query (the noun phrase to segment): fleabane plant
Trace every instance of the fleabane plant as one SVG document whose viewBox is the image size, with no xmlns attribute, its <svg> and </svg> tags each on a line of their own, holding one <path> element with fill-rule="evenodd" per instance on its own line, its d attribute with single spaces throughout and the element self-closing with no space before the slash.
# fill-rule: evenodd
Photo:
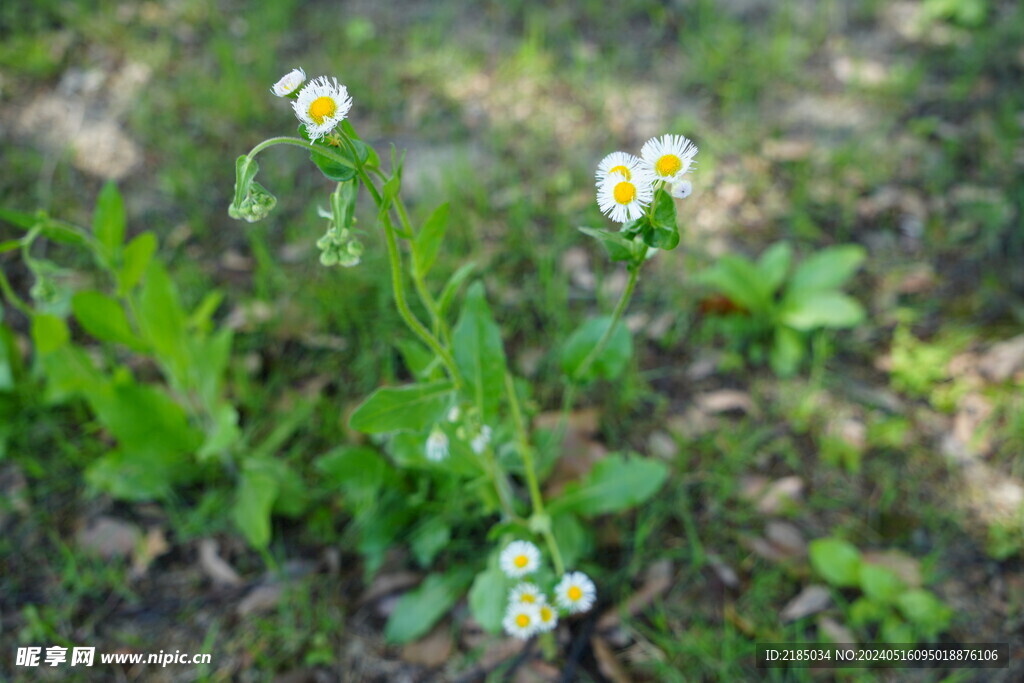
<svg viewBox="0 0 1024 683">
<path fill-rule="evenodd" d="M 358 109 L 344 84 L 324 75 L 307 81 L 304 69 L 294 69 L 270 87 L 273 94 L 291 100 L 299 135 L 268 138 L 236 161 L 235 192 L 228 214 L 251 223 L 267 217 L 277 200 L 256 181 L 258 153 L 277 144 L 300 148 L 334 186 L 319 214 L 327 220 L 326 232 L 317 241 L 323 266 L 357 266 L 366 244 L 384 242 L 394 305 L 413 338 L 394 340 L 414 381 L 403 385 L 381 387 L 364 400 L 349 417 L 352 429 L 371 435 L 379 450 L 357 447 L 336 449 L 319 460 L 318 467 L 335 481 L 352 508 L 357 545 L 371 574 L 380 567 L 387 547 L 398 540 L 405 524 L 414 556 L 423 566 L 442 567 L 398 603 L 385 634 L 400 643 L 422 635 L 468 590 L 472 614 L 487 630 L 523 637 L 546 633 L 594 608 L 597 598 L 596 584 L 578 568 L 595 546 L 586 520 L 602 514 L 625 511 L 653 496 L 667 475 L 665 464 L 634 453 L 612 453 L 555 497 L 542 494 L 543 480 L 552 470 L 578 390 L 599 379 L 614 381 L 625 369 L 633 352 L 630 334 L 622 319 L 645 263 L 659 250 L 671 250 L 679 244 L 676 203 L 693 189 L 686 176 L 693 168 L 697 147 L 685 137 L 670 134 L 648 141 L 637 155 L 614 151 L 599 162 L 596 173 L 596 204 L 618 229 L 580 227 L 629 271 L 628 283 L 611 314 L 587 319 L 569 338 L 553 346 L 564 374 L 562 418 L 553 433 L 536 433 L 524 408 L 533 390 L 507 364 L 500 328 L 491 311 L 482 281 L 474 280 L 475 264 L 466 264 L 449 275 L 440 289 L 433 283 L 434 267 L 446 234 L 449 204 L 424 209 L 425 218 L 417 222 L 401 196 L 403 156 L 392 147 L 387 168 L 374 148 L 359 137 L 348 116 Z M 467 559 L 448 550 L 450 540 L 479 529 L 482 521 L 490 525 L 490 553 Z M 361 192 L 369 196 L 377 210 L 358 230 L 355 206 Z M 419 315 L 410 306 L 410 291 L 419 301 Z"/>
</svg>

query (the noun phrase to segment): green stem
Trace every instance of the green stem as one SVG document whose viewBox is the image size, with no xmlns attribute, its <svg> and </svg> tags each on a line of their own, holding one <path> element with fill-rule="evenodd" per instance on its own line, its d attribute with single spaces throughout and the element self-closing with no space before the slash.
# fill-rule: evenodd
<svg viewBox="0 0 1024 683">
<path fill-rule="evenodd" d="M 33 316 L 33 311 L 14 291 L 2 270 L 0 270 L 0 291 L 9 302 L 13 306 L 24 314 L 30 320 Z"/>
<path fill-rule="evenodd" d="M 532 519 L 540 520 L 539 529 L 545 540 L 551 554 L 556 573 L 560 575 L 564 574 L 565 569 L 557 542 L 551 530 L 551 523 L 545 512 L 543 499 L 540 488 L 528 435 L 511 374 L 506 369 L 504 377 L 505 387 L 511 410 L 519 448 L 522 457 L 533 509 Z"/>
<path fill-rule="evenodd" d="M 316 145 L 300 138 L 286 137 L 274 137 L 263 141 L 254 147 L 247 155 L 250 159 L 255 157 L 258 153 L 272 146 L 279 144 L 283 144 L 295 146 L 315 152 L 349 168 L 356 168 L 350 160 L 335 152 L 329 148 L 321 145 Z"/>
</svg>

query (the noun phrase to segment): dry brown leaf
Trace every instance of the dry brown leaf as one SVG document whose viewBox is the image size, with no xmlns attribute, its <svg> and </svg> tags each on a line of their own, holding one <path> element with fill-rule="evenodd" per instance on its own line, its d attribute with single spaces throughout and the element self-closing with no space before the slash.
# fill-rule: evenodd
<svg viewBox="0 0 1024 683">
<path fill-rule="evenodd" d="M 648 448 L 650 455 L 663 460 L 669 461 L 673 461 L 679 453 L 679 447 L 675 439 L 667 433 L 658 429 L 648 436 Z"/>
<path fill-rule="evenodd" d="M 865 551 L 862 555 L 863 562 L 884 567 L 894 572 L 910 587 L 916 588 L 922 586 L 922 578 L 920 566 L 920 562 L 915 558 L 898 550 L 889 550 L 885 551 Z"/>
<path fill-rule="evenodd" d="M 365 604 L 379 599 L 387 595 L 407 590 L 419 584 L 422 579 L 422 575 L 411 571 L 398 571 L 391 573 L 380 574 L 375 577 L 370 585 L 364 592 L 360 599 L 360 604 Z"/>
<path fill-rule="evenodd" d="M 708 563 L 711 568 L 721 583 L 727 587 L 733 589 L 738 589 L 740 586 L 740 580 L 735 570 L 716 555 L 708 554 Z"/>
<path fill-rule="evenodd" d="M 79 530 L 76 536 L 76 542 L 80 548 L 86 552 L 107 559 L 123 558 L 131 555 L 135 550 L 142 537 L 141 532 L 137 526 L 131 523 L 111 517 L 104 516 L 96 519 L 86 527 Z"/>
<path fill-rule="evenodd" d="M 596 635 L 591 638 L 591 647 L 597 661 L 599 669 L 603 675 L 615 683 L 629 683 L 631 679 L 623 665 L 615 655 L 610 646 L 599 636 Z"/>
<path fill-rule="evenodd" d="M 798 527 L 791 523 L 780 521 L 772 521 L 767 524 L 765 533 L 768 541 L 781 552 L 790 557 L 804 557 L 807 552 L 807 542 Z"/>
<path fill-rule="evenodd" d="M 715 414 L 732 411 L 739 411 L 749 414 L 756 414 L 756 408 L 748 392 L 730 389 L 722 389 L 699 395 L 696 399 L 697 405 L 704 413 Z"/>
<path fill-rule="evenodd" d="M 141 543 L 136 546 L 133 556 L 132 577 L 137 578 L 144 576 L 152 562 L 169 551 L 170 547 L 166 539 L 163 529 L 158 527 L 151 527 Z"/>
<path fill-rule="evenodd" d="M 856 645 L 857 641 L 855 636 L 847 627 L 831 618 L 823 615 L 818 618 L 817 624 L 820 633 L 833 643 L 844 645 Z"/>
<path fill-rule="evenodd" d="M 780 613 L 780 618 L 784 623 L 797 620 L 824 610 L 831 605 L 831 596 L 827 588 L 819 585 L 811 585 L 806 587 L 786 605 Z"/>
<path fill-rule="evenodd" d="M 562 679 L 560 669 L 553 665 L 538 659 L 534 658 L 529 660 L 523 665 L 516 668 L 512 683 L 557 683 Z"/>
<path fill-rule="evenodd" d="M 623 615 L 630 616 L 635 616 L 645 609 L 672 586 L 673 567 L 670 560 L 661 560 L 649 566 L 644 575 L 644 579 L 640 588 L 622 604 L 605 612 L 600 618 L 597 624 L 597 631 L 605 631 L 619 624 Z"/>
<path fill-rule="evenodd" d="M 596 410 L 591 409 L 574 412 L 567 418 L 560 456 L 551 474 L 545 483 L 545 498 L 557 497 L 568 483 L 580 480 L 587 475 L 596 463 L 607 455 L 607 449 L 591 437 L 597 432 L 598 415 Z M 560 417 L 559 413 L 543 413 L 536 418 L 535 424 L 538 428 L 557 429 Z"/>
<path fill-rule="evenodd" d="M 230 586 L 236 586 L 242 584 L 242 579 L 228 563 L 219 556 L 219 545 L 216 540 L 209 538 L 199 540 L 199 561 L 201 569 L 211 580 L 215 584 Z"/>
<path fill-rule="evenodd" d="M 405 661 L 420 666 L 431 668 L 439 667 L 447 661 L 454 648 L 454 644 L 449 623 L 447 619 L 440 622 L 425 636 L 416 641 L 404 645 L 401 650 L 401 658 Z"/>
<path fill-rule="evenodd" d="M 236 613 L 241 617 L 256 613 L 266 612 L 276 607 L 284 595 L 284 585 L 280 583 L 272 583 L 258 586 L 248 593 L 239 603 L 236 608 Z"/>
<path fill-rule="evenodd" d="M 984 354 L 979 363 L 979 368 L 984 375 L 994 382 L 1003 382 L 1007 380 L 1013 375 L 1024 368 L 1024 334 L 1008 340 L 995 344 Z"/>
</svg>

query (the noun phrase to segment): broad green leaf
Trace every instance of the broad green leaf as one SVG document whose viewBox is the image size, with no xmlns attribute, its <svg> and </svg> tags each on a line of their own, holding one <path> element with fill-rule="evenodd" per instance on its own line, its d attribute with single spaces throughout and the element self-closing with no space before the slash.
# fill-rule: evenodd
<svg viewBox="0 0 1024 683">
<path fill-rule="evenodd" d="M 21 357 L 12 332 L 6 325 L 0 323 L 0 391 L 9 391 L 15 388 L 21 369 Z M 2 309 L 0 309 L 0 320 L 2 320 Z M 0 455 L 0 460 L 4 456 Z"/>
<path fill-rule="evenodd" d="M 653 202 L 650 224 L 653 230 L 649 237 L 644 235 L 645 242 L 651 247 L 668 250 L 674 249 L 678 245 L 680 238 L 678 229 L 675 202 L 670 193 L 664 189 L 660 189 L 656 192 Z"/>
<path fill-rule="evenodd" d="M 337 448 L 322 456 L 316 462 L 316 468 L 328 477 L 328 486 L 338 488 L 349 498 L 357 499 L 364 504 L 377 499 L 379 491 L 394 477 L 391 465 L 374 449 L 363 446 Z"/>
<path fill-rule="evenodd" d="M 206 409 L 212 412 L 222 401 L 221 391 L 232 345 L 233 333 L 230 328 L 224 328 L 209 337 L 188 336 L 186 346 L 189 360 L 187 369 L 188 385 L 196 390 Z"/>
<path fill-rule="evenodd" d="M 435 261 L 447 229 L 449 214 L 449 205 L 446 201 L 436 208 L 425 221 L 422 228 L 415 238 L 412 251 L 414 267 L 419 278 L 423 277 L 429 272 Z"/>
<path fill-rule="evenodd" d="M 394 343 L 399 351 L 406 366 L 418 379 L 426 379 L 425 374 L 435 359 L 433 353 L 426 348 L 421 342 L 408 339 L 397 339 Z"/>
<path fill-rule="evenodd" d="M 924 632 L 932 639 L 947 629 L 952 618 L 954 612 L 931 592 L 923 589 L 914 589 L 901 593 L 896 599 L 897 607 L 907 619 Z"/>
<path fill-rule="evenodd" d="M 485 420 L 494 415 L 504 390 L 504 378 L 506 363 L 500 329 L 494 321 L 485 297 L 483 283 L 475 282 L 467 291 L 458 323 L 451 333 L 455 362 L 478 406 L 484 413 Z"/>
<path fill-rule="evenodd" d="M 207 430 L 206 437 L 197 454 L 197 458 L 201 461 L 216 455 L 221 455 L 241 440 L 241 432 L 238 426 L 238 412 L 231 404 L 223 403 L 215 410 L 211 426 Z"/>
<path fill-rule="evenodd" d="M 632 242 L 620 233 L 601 229 L 595 229 L 583 227 L 578 227 L 580 231 L 600 242 L 607 252 L 612 261 L 629 261 L 633 259 Z"/>
<path fill-rule="evenodd" d="M 101 341 L 116 342 L 137 350 L 143 350 L 145 345 L 132 329 L 122 306 L 118 301 L 98 291 L 89 290 L 76 293 L 72 299 L 72 310 L 79 324 L 91 335 Z"/>
<path fill-rule="evenodd" d="M 866 250 L 858 245 L 843 245 L 824 249 L 810 256 L 797 266 L 788 288 L 789 293 L 796 294 L 811 290 L 837 289 L 843 286 L 849 278 L 853 276 L 866 258 Z"/>
<path fill-rule="evenodd" d="M 141 501 L 165 499 L 170 496 L 174 487 L 190 479 L 195 469 L 182 455 L 163 452 L 130 452 L 120 449 L 108 453 L 90 464 L 85 471 L 85 480 L 90 487 L 120 500 Z"/>
<path fill-rule="evenodd" d="M 627 510 L 647 500 L 659 490 L 668 474 L 667 466 L 659 461 L 634 455 L 628 459 L 621 455 L 609 455 L 597 463 L 583 482 L 569 484 L 562 495 L 550 504 L 551 515 L 573 512 L 585 517 Z"/>
<path fill-rule="evenodd" d="M 861 560 L 860 552 L 851 544 L 843 540 L 835 538 L 825 538 L 812 541 L 809 545 L 809 555 L 812 567 L 821 576 L 831 585 L 839 587 L 853 587 L 859 585 Z"/>
<path fill-rule="evenodd" d="M 170 367 L 177 377 L 184 377 L 187 364 L 185 334 L 185 313 L 180 303 L 177 291 L 162 264 L 154 260 L 149 265 L 139 298 L 138 307 L 138 319 L 143 337 L 156 352 L 159 358 Z"/>
<path fill-rule="evenodd" d="M 202 434 L 190 425 L 184 409 L 156 385 L 129 383 L 109 383 L 96 390 L 88 390 L 86 395 L 98 418 L 120 443 L 126 454 L 155 451 L 172 454 L 193 454 L 202 442 Z"/>
<path fill-rule="evenodd" d="M 821 327 L 836 328 L 849 328 L 859 324 L 865 319 L 865 311 L 859 302 L 847 295 L 837 291 L 828 290 L 815 292 L 788 298 L 783 304 L 781 318 L 783 323 L 801 331 L 806 331 Z"/>
<path fill-rule="evenodd" d="M 308 485 L 296 471 L 281 459 L 272 459 L 267 464 L 271 473 L 276 479 L 278 483 L 278 493 L 271 512 L 293 519 L 299 519 L 307 509 L 311 493 Z"/>
<path fill-rule="evenodd" d="M 468 277 L 472 274 L 476 267 L 476 265 L 473 261 L 462 266 L 451 276 L 443 289 L 438 301 L 439 314 L 444 316 L 450 308 L 459 289 Z"/>
<path fill-rule="evenodd" d="M 0 208 L 0 219 L 1 219 L 15 226 L 24 230 L 29 230 L 42 220 L 37 213 L 17 211 L 8 209 Z"/>
<path fill-rule="evenodd" d="M 398 430 L 410 430 L 419 431 L 439 420 L 451 401 L 453 385 L 448 380 L 430 383 L 408 385 L 396 388 L 392 387 L 379 388 L 364 401 L 353 413 L 350 418 L 350 427 L 365 433 L 380 433 Z"/>
<path fill-rule="evenodd" d="M 48 354 L 66 345 L 70 339 L 70 333 L 64 320 L 56 316 L 45 314 L 37 314 L 32 316 L 31 331 L 32 340 L 37 352 L 41 354 Z"/>
<path fill-rule="evenodd" d="M 574 514 L 570 513 L 558 514 L 552 518 L 552 531 L 561 553 L 563 561 L 567 566 L 576 566 L 578 561 L 585 556 L 592 546 L 593 541 L 591 532 L 580 521 Z"/>
<path fill-rule="evenodd" d="M 633 351 L 631 336 L 627 327 L 620 321 L 600 354 L 584 369 L 582 365 L 608 329 L 612 322 L 611 315 L 587 320 L 569 336 L 562 349 L 562 368 L 566 375 L 577 381 L 588 381 L 596 377 L 601 377 L 611 380 L 619 376 L 626 367 Z"/>
<path fill-rule="evenodd" d="M 407 593 L 400 598 L 385 627 L 385 637 L 389 642 L 399 644 L 412 641 L 427 633 L 439 619 L 444 616 L 461 596 L 467 583 L 468 576 L 462 572 L 452 572 L 447 574 L 432 574 L 416 589 Z"/>
<path fill-rule="evenodd" d="M 214 290 L 207 293 L 189 316 L 187 320 L 187 327 L 205 333 L 210 329 L 213 315 L 219 307 L 224 298 L 224 293 L 219 290 Z"/>
<path fill-rule="evenodd" d="M 714 288 L 747 310 L 757 313 L 766 313 L 772 308 L 771 293 L 758 267 L 744 258 L 728 254 L 721 257 L 714 267 L 700 274 L 697 280 Z"/>
<path fill-rule="evenodd" d="M 496 561 L 492 561 L 485 570 L 477 574 L 469 591 L 469 604 L 473 617 L 488 633 L 495 634 L 501 630 L 509 592 L 512 587 L 512 582 L 499 567 Z"/>
<path fill-rule="evenodd" d="M 321 171 L 325 177 L 336 182 L 346 182 L 355 178 L 357 174 L 354 161 L 349 151 L 345 146 L 337 147 L 331 147 L 320 142 L 311 142 L 304 125 L 300 123 L 298 130 L 301 137 L 315 145 L 318 149 L 330 152 L 338 156 L 340 160 L 329 157 L 316 150 L 311 150 L 310 158 Z M 353 145 L 358 149 L 360 144 L 365 155 L 366 146 L 357 140 L 353 139 Z M 363 156 L 364 162 L 367 157 Z"/>
<path fill-rule="evenodd" d="M 850 605 L 849 616 L 851 625 L 861 627 L 877 623 L 882 621 L 890 611 L 889 607 L 865 597 L 859 597 Z"/>
<path fill-rule="evenodd" d="M 127 293 L 140 282 L 157 248 L 157 240 L 154 234 L 150 232 L 143 232 L 130 241 L 123 251 L 123 259 L 119 274 L 119 288 L 122 293 Z"/>
<path fill-rule="evenodd" d="M 59 403 L 75 395 L 83 394 L 87 391 L 92 390 L 106 381 L 102 374 L 97 370 L 88 354 L 82 350 L 68 344 L 41 355 L 39 361 L 46 376 L 46 385 L 45 396 L 48 403 Z"/>
<path fill-rule="evenodd" d="M 879 635 L 882 642 L 892 644 L 898 644 L 915 643 L 917 639 L 911 625 L 902 620 L 896 613 L 891 613 L 886 616 L 882 622 Z"/>
<path fill-rule="evenodd" d="M 770 362 L 773 372 L 782 377 L 789 377 L 796 373 L 805 352 L 804 341 L 800 333 L 790 327 L 778 326 L 775 330 L 773 343 L 770 354 Z"/>
<path fill-rule="evenodd" d="M 764 282 L 764 288 L 774 294 L 784 282 L 792 261 L 792 246 L 787 242 L 777 242 L 762 253 L 757 265 Z"/>
<path fill-rule="evenodd" d="M 113 181 L 109 181 L 103 187 L 98 197 L 93 217 L 93 232 L 98 241 L 106 248 L 108 255 L 116 253 L 123 243 L 125 231 L 126 216 L 122 197 Z"/>
<path fill-rule="evenodd" d="M 251 546 L 258 549 L 267 547 L 271 537 L 271 511 L 279 490 L 278 481 L 269 470 L 257 467 L 246 467 L 241 478 L 232 510 L 232 518 Z"/>
<path fill-rule="evenodd" d="M 868 598 L 883 604 L 891 604 L 895 602 L 899 595 L 908 588 L 896 573 L 886 567 L 865 562 L 861 562 L 859 574 L 859 581 L 861 589 Z"/>
<path fill-rule="evenodd" d="M 410 541 L 410 547 L 417 562 L 422 567 L 429 567 L 438 553 L 447 545 L 451 538 L 451 527 L 440 517 L 435 515 L 427 518 L 412 531 Z"/>
</svg>

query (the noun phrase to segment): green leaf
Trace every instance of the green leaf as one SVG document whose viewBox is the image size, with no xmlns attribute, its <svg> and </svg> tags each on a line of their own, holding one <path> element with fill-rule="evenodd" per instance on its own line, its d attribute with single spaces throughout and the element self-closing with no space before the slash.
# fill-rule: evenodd
<svg viewBox="0 0 1024 683">
<path fill-rule="evenodd" d="M 843 293 L 829 290 L 814 292 L 787 298 L 782 305 L 782 322 L 798 330 L 806 331 L 821 327 L 836 328 L 849 328 L 859 324 L 865 319 L 865 311 L 858 301 Z"/>
<path fill-rule="evenodd" d="M 231 405 L 226 403 L 220 405 L 214 412 L 212 424 L 207 430 L 206 437 L 201 447 L 197 453 L 197 458 L 202 461 L 215 455 L 221 455 L 241 440 L 241 432 L 238 426 L 238 411 Z"/>
<path fill-rule="evenodd" d="M 157 248 L 157 240 L 154 234 L 150 232 L 143 232 L 130 241 L 124 250 L 122 264 L 118 274 L 119 280 L 119 291 L 123 294 L 128 292 L 140 282 Z"/>
<path fill-rule="evenodd" d="M 436 357 L 421 342 L 408 339 L 398 339 L 394 342 L 406 366 L 413 374 L 418 379 L 426 379 L 426 374 Z"/>
<path fill-rule="evenodd" d="M 488 633 L 495 634 L 500 632 L 508 598 L 508 593 L 512 587 L 511 582 L 500 568 L 496 562 L 492 561 L 485 570 L 477 574 L 469 591 L 469 604 L 472 615 L 476 620 Z"/>
<path fill-rule="evenodd" d="M 432 574 L 416 589 L 407 593 L 400 598 L 385 627 L 385 637 L 388 642 L 400 644 L 412 641 L 427 633 L 439 619 L 445 615 L 461 596 L 468 578 L 463 572 L 454 572 L 443 575 Z"/>
<path fill-rule="evenodd" d="M 145 344 L 132 330 L 124 309 L 118 301 L 98 291 L 88 290 L 76 293 L 72 299 L 72 310 L 80 325 L 91 335 L 101 341 L 116 342 L 137 350 L 144 350 Z"/>
<path fill-rule="evenodd" d="M 10 391 L 14 389 L 20 376 L 22 367 L 21 358 L 13 333 L 6 325 L 0 323 L 0 391 Z M 0 459 L 4 458 L 2 452 L 3 448 L 0 443 Z M 0 320 L 2 320 L 2 309 L 0 309 Z M 1 436 L 0 441 L 4 441 Z"/>
<path fill-rule="evenodd" d="M 792 261 L 793 250 L 789 242 L 777 242 L 763 252 L 758 262 L 757 266 L 764 281 L 764 288 L 774 294 L 784 282 Z"/>
<path fill-rule="evenodd" d="M 258 549 L 267 548 L 271 537 L 271 511 L 279 490 L 278 480 L 270 470 L 256 466 L 247 466 L 243 472 L 231 512 L 232 518 L 251 546 Z"/>
<path fill-rule="evenodd" d="M 499 327 L 494 321 L 487 303 L 482 283 L 476 282 L 468 289 L 458 323 L 451 333 L 455 362 L 460 372 L 465 379 L 478 407 L 483 411 L 485 420 L 494 415 L 504 391 L 504 378 L 506 361 Z"/>
<path fill-rule="evenodd" d="M 436 208 L 425 221 L 423 226 L 413 242 L 412 249 L 414 269 L 418 277 L 424 277 L 431 269 L 435 261 L 447 229 L 449 214 L 449 203 L 445 202 Z"/>
<path fill-rule="evenodd" d="M 445 315 L 450 308 L 461 286 L 477 267 L 473 261 L 462 266 L 451 276 L 443 289 L 438 301 L 439 315 Z"/>
<path fill-rule="evenodd" d="M 96 238 L 106 249 L 108 256 L 117 252 L 124 240 L 126 219 L 124 206 L 122 197 L 113 181 L 108 181 L 102 189 L 98 197 L 93 217 L 93 231 Z"/>
<path fill-rule="evenodd" d="M 300 124 L 299 133 L 305 140 L 311 142 L 319 149 L 331 152 L 340 157 L 341 161 L 331 158 L 316 150 L 311 150 L 310 158 L 327 178 L 336 182 L 347 182 L 357 177 L 356 164 L 347 146 L 331 147 L 320 142 L 312 142 L 306 132 L 305 126 Z M 366 162 L 368 158 L 368 150 L 365 144 L 354 138 L 350 139 L 362 162 Z"/>
<path fill-rule="evenodd" d="M 421 567 L 428 568 L 438 553 L 448 544 L 451 538 L 451 528 L 440 516 L 432 516 L 423 521 L 413 530 L 410 540 L 410 547 L 417 562 Z"/>
<path fill-rule="evenodd" d="M 439 420 L 451 402 L 453 385 L 448 380 L 430 383 L 408 385 L 401 387 L 382 387 L 369 396 L 353 413 L 350 418 L 350 427 L 365 433 L 381 433 L 398 430 L 410 430 L 419 431 Z"/>
<path fill-rule="evenodd" d="M 628 459 L 621 455 L 609 455 L 597 463 L 582 483 L 569 483 L 561 497 L 551 503 L 549 512 L 553 515 L 574 512 L 585 517 L 627 510 L 647 500 L 659 490 L 668 474 L 667 466 L 659 461 L 634 455 Z"/>
<path fill-rule="evenodd" d="M 162 389 L 156 385 L 111 382 L 96 390 L 88 390 L 86 395 L 98 418 L 121 444 L 124 451 L 130 455 L 135 452 L 158 452 L 178 455 L 194 453 L 202 441 L 202 434 L 190 425 L 185 410 Z"/>
<path fill-rule="evenodd" d="M 329 487 L 337 488 L 357 503 L 369 503 L 376 500 L 381 489 L 389 482 L 394 480 L 394 475 L 390 464 L 374 449 L 362 446 L 337 448 L 322 456 L 316 461 L 316 468 L 327 476 Z"/>
<path fill-rule="evenodd" d="M 861 589 L 868 598 L 883 604 L 893 604 L 900 594 L 906 590 L 907 586 L 893 571 L 883 566 L 862 562 L 860 566 L 859 581 Z"/>
<path fill-rule="evenodd" d="M 891 613 L 882 620 L 882 623 L 879 635 L 882 642 L 890 644 L 897 644 L 916 643 L 916 639 L 913 628 L 905 622 L 895 613 Z"/>
<path fill-rule="evenodd" d="M 52 404 L 59 403 L 75 395 L 83 394 L 87 391 L 94 390 L 106 380 L 96 368 L 90 356 L 80 349 L 67 344 L 48 352 L 40 354 L 39 361 L 46 377 L 45 401 Z"/>
<path fill-rule="evenodd" d="M 812 541 L 809 545 L 809 555 L 812 567 L 821 576 L 831 585 L 839 587 L 853 587 L 859 585 L 861 559 L 860 552 L 851 544 L 843 540 L 834 538 L 825 538 Z"/>
<path fill-rule="evenodd" d="M 651 224 L 655 230 L 653 241 L 647 241 L 649 246 L 669 250 L 678 245 L 680 239 L 678 228 L 675 202 L 670 193 L 661 187 L 656 193 L 653 202 L 653 210 L 651 214 Z"/>
<path fill-rule="evenodd" d="M 947 629 L 952 618 L 954 612 L 931 592 L 923 589 L 914 589 L 901 593 L 896 599 L 897 607 L 907 619 L 924 632 L 930 638 L 934 638 Z"/>
<path fill-rule="evenodd" d="M 29 230 L 42 220 L 38 213 L 24 212 L 0 208 L 0 219 L 1 219 L 15 226 L 24 230 Z"/>
<path fill-rule="evenodd" d="M 625 324 L 620 320 L 600 355 L 591 362 L 589 368 L 582 368 L 582 365 L 612 323 L 611 315 L 587 320 L 569 336 L 562 349 L 562 368 L 565 374 L 577 381 L 588 381 L 599 376 L 610 380 L 616 378 L 624 371 L 633 352 L 631 335 Z"/>
<path fill-rule="evenodd" d="M 866 597 L 860 597 L 853 602 L 850 606 L 849 614 L 851 625 L 861 627 L 880 622 L 889 614 L 889 608 L 885 605 L 876 602 Z"/>
<path fill-rule="evenodd" d="M 566 513 L 552 517 L 552 530 L 561 553 L 563 561 L 566 566 L 576 566 L 578 561 L 588 553 L 593 544 L 592 534 L 580 521 L 574 514 Z"/>
<path fill-rule="evenodd" d="M 183 378 L 186 374 L 185 313 L 180 303 L 177 291 L 163 266 L 159 262 L 154 260 L 149 265 L 139 298 L 138 307 L 138 321 L 144 338 L 164 363 L 168 365 L 176 377 Z"/>
<path fill-rule="evenodd" d="M 782 377 L 789 377 L 796 373 L 805 353 L 804 341 L 800 333 L 791 328 L 780 326 L 775 329 L 773 345 L 770 354 L 770 362 L 773 372 Z"/>
<path fill-rule="evenodd" d="M 56 316 L 45 314 L 34 314 L 31 321 L 31 336 L 37 352 L 41 354 L 48 354 L 66 345 L 70 339 L 70 333 L 64 320 Z"/>
<path fill-rule="evenodd" d="M 763 313 L 770 311 L 772 307 L 771 293 L 759 269 L 756 265 L 744 258 L 728 254 L 721 257 L 714 267 L 698 275 L 698 281 L 710 286 L 723 294 L 736 303 L 752 312 Z"/>
<path fill-rule="evenodd" d="M 612 261 L 629 261 L 633 259 L 632 242 L 620 233 L 601 229 L 595 229 L 584 227 L 579 227 L 578 230 L 600 242 L 607 252 Z"/>
<path fill-rule="evenodd" d="M 866 250 L 858 245 L 843 245 L 824 249 L 805 259 L 796 269 L 787 290 L 791 293 L 799 293 L 811 290 L 837 289 L 843 286 L 849 278 L 853 276 L 866 258 Z"/>
<path fill-rule="evenodd" d="M 91 463 L 85 471 L 85 480 L 91 488 L 105 493 L 117 499 L 131 501 L 144 501 L 166 499 L 171 495 L 174 486 L 187 480 L 192 471 L 185 459 L 178 455 L 162 452 L 130 453 L 123 450 L 114 450 Z"/>
</svg>

